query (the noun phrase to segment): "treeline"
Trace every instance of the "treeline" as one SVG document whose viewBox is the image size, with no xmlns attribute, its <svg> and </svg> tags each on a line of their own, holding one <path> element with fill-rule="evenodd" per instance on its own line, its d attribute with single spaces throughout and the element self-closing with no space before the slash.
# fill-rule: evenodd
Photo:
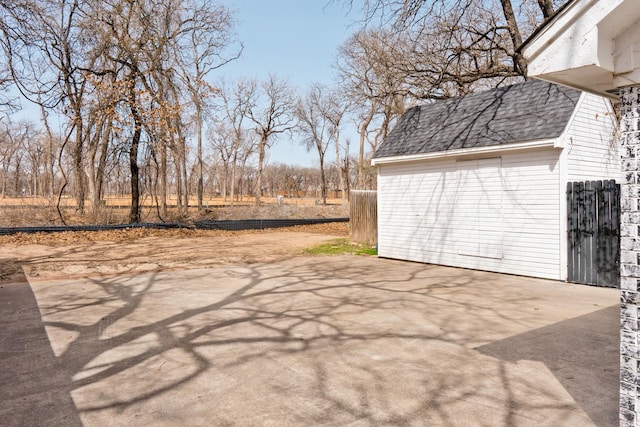
<svg viewBox="0 0 640 427">
<path fill-rule="evenodd" d="M 561 2 L 554 0 L 368 0 L 361 3 L 339 0 L 330 7 L 362 5 L 362 26 L 337 51 L 336 84 L 294 88 L 284 79 L 273 74 L 264 80 L 242 79 L 212 81 L 213 72 L 242 55 L 242 43 L 235 34 L 235 15 L 225 7 L 212 1 L 192 0 L 11 0 L 0 3 L 0 141 L 2 195 L 43 194 L 56 204 L 64 195 L 73 197 L 82 213 L 88 200 L 92 210 L 109 194 L 131 194 L 130 222 L 139 222 L 141 196 L 153 196 L 162 215 L 166 215 L 168 195 L 177 195 L 179 212 L 186 213 L 190 195 L 196 195 L 201 209 L 205 193 L 219 193 L 232 199 L 245 194 L 254 196 L 259 205 L 264 192 L 314 192 L 324 203 L 328 189 L 338 187 L 343 194 L 351 187 L 370 188 L 376 184 L 368 159 L 399 117 L 410 106 L 513 82 L 526 76 L 526 64 L 518 50 L 524 38 L 553 13 Z M 297 172 L 275 173 L 286 166 L 268 164 L 268 151 L 278 138 L 283 143 L 301 142 L 317 156 L 315 172 L 293 167 Z M 27 103 L 38 116 L 26 121 L 11 120 L 12 113 Z M 356 159 L 350 157 L 350 141 L 344 137 L 347 126 L 355 126 L 358 135 Z"/>
<path fill-rule="evenodd" d="M 63 152 L 60 158 L 61 166 L 54 168 L 53 182 L 47 173 L 46 152 L 50 143 L 45 134 L 28 121 L 0 125 L 0 198 L 27 197 L 37 197 L 50 198 L 53 190 L 64 185 L 65 177 L 57 171 L 71 169 L 73 158 Z M 225 162 L 221 156 L 215 152 L 216 148 L 213 142 L 208 142 L 203 159 L 203 190 L 204 198 L 220 197 L 230 205 L 247 197 L 255 198 L 257 170 L 254 162 L 243 161 L 236 163 L 236 170 L 232 177 L 229 162 Z M 311 197 L 320 200 L 322 183 L 318 167 L 306 167 L 289 164 L 276 163 L 266 165 L 263 170 L 262 190 L 264 196 Z M 130 196 L 130 180 L 128 159 L 124 151 L 114 151 L 105 158 L 105 175 L 102 181 L 102 198 Z M 344 159 L 340 165 L 332 161 L 325 169 L 327 192 L 332 197 L 341 197 L 358 185 L 357 158 L 352 156 Z M 140 154 L 139 170 L 141 194 L 147 195 L 154 200 L 158 199 L 157 167 L 149 149 Z M 191 157 L 189 164 L 188 182 L 189 196 L 193 199 L 197 186 L 196 161 Z M 169 164 L 168 171 L 167 192 L 172 195 L 177 194 L 178 188 L 174 166 Z M 374 188 L 376 180 L 375 170 L 370 167 L 365 169 L 364 182 L 367 187 Z M 66 184 L 68 194 L 75 194 L 74 181 Z M 51 149 L 59 154 L 60 141 L 56 139 Z M 346 192 L 342 191 L 342 179 L 346 179 Z"/>
</svg>

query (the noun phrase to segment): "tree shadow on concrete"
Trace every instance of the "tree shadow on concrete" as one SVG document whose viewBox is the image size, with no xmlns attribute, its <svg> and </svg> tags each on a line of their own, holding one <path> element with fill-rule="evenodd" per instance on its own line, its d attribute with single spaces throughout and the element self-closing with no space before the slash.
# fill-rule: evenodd
<svg viewBox="0 0 640 427">
<path fill-rule="evenodd" d="M 471 419 L 485 425 L 510 425 L 524 414 L 543 421 L 550 410 L 556 417 L 546 421 L 548 426 L 559 420 L 575 420 L 575 408 L 559 394 L 505 362 L 482 356 L 472 348 L 513 335 L 514 330 L 525 331 L 540 323 L 540 314 L 522 308 L 528 306 L 544 306 L 544 299 L 528 287 L 501 283 L 509 291 L 497 290 L 495 274 L 379 259 L 374 269 L 366 258 L 339 257 L 335 258 L 296 259 L 275 263 L 169 273 L 160 272 L 33 284 L 46 330 L 59 365 L 72 381 L 60 379 L 85 423 L 92 424 L 118 419 L 118 423 L 135 422 L 136 417 L 145 417 L 145 422 L 163 424 L 194 422 L 257 424 L 342 424 L 358 421 L 373 424 L 401 424 L 460 425 Z M 465 409 L 489 406 L 484 418 Z M 514 282 L 527 284 L 528 279 L 516 278 Z"/>
</svg>

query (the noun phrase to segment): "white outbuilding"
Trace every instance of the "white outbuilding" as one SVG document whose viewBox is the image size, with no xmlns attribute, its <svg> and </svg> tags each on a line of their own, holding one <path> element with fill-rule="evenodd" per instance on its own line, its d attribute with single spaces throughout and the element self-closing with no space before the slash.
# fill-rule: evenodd
<svg viewBox="0 0 640 427">
<path fill-rule="evenodd" d="M 417 106 L 407 111 L 375 153 L 372 162 L 378 169 L 378 255 L 383 257 L 560 280 L 568 279 L 568 232 L 567 183 L 600 180 L 619 180 L 621 167 L 614 132 L 617 126 L 614 112 L 608 99 L 555 84 L 535 80 L 493 90 Z"/>
</svg>

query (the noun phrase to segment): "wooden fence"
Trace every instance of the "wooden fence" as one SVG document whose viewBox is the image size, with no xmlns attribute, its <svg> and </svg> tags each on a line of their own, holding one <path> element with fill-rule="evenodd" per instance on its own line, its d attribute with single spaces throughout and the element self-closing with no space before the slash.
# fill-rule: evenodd
<svg viewBox="0 0 640 427">
<path fill-rule="evenodd" d="M 373 245 L 377 243 L 377 192 L 368 190 L 352 190 L 349 197 L 350 205 L 350 212 L 351 242 L 369 244 Z"/>
<path fill-rule="evenodd" d="M 568 233 L 568 281 L 578 283 L 609 287 L 619 287 L 620 192 L 620 186 L 612 180 L 601 181 L 569 182 L 567 188 Z"/>
</svg>

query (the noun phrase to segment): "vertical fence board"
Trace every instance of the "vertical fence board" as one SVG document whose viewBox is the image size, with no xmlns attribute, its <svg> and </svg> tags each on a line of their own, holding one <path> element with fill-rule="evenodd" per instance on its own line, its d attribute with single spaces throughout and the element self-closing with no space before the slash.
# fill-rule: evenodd
<svg viewBox="0 0 640 427">
<path fill-rule="evenodd" d="M 377 192 L 366 190 L 353 190 L 349 192 L 350 210 L 350 219 L 351 233 L 350 240 L 357 243 L 372 244 L 377 244 Z"/>
<path fill-rule="evenodd" d="M 588 283 L 595 284 L 597 283 L 597 230 L 597 215 L 596 192 L 596 185 L 595 181 L 589 181 L 587 185 L 587 208 L 586 212 L 587 236 L 587 251 L 586 258 L 588 263 L 586 276 Z"/>
<path fill-rule="evenodd" d="M 587 261 L 586 257 L 587 245 L 586 233 L 587 229 L 586 218 L 586 200 L 587 196 L 586 191 L 586 182 L 584 183 L 579 183 L 578 188 L 579 203 L 578 210 L 578 216 L 579 222 L 578 226 L 579 246 L 579 261 L 578 266 L 579 272 L 579 276 L 578 280 L 582 283 L 587 283 L 586 275 L 587 271 L 586 267 Z"/>
<path fill-rule="evenodd" d="M 597 244 L 596 249 L 598 255 L 596 261 L 597 268 L 596 271 L 596 284 L 604 287 L 607 282 L 607 270 L 609 247 L 609 240 L 607 237 L 606 231 L 609 226 L 609 219 L 610 213 L 608 204 L 609 198 L 608 190 L 609 186 L 608 182 L 597 181 L 596 184 L 596 198 L 599 202 L 597 207 L 598 211 L 598 225 L 596 237 Z"/>
<path fill-rule="evenodd" d="M 596 217 L 594 221 L 594 236 L 593 240 L 594 246 L 594 267 L 593 282 L 599 286 L 604 286 L 605 281 L 604 276 L 606 267 L 608 242 L 605 236 L 605 230 L 606 220 L 608 216 L 607 201 L 604 190 L 604 183 L 601 181 L 595 181 L 595 209 Z"/>
<path fill-rule="evenodd" d="M 577 183 L 573 182 L 569 182 L 567 185 L 567 202 L 568 224 L 568 243 L 567 247 L 568 251 L 568 280 L 573 282 L 578 280 L 578 268 L 577 249 L 578 245 L 577 232 L 578 215 L 577 190 Z"/>
<path fill-rule="evenodd" d="M 615 283 L 615 287 L 620 287 L 620 276 L 619 272 L 620 266 L 620 214 L 621 216 L 620 186 L 612 180 L 610 182 L 612 187 L 611 196 L 611 227 L 608 232 L 609 240 L 612 245 L 612 248 L 610 253 L 612 257 L 612 262 L 609 263 L 610 270 L 609 271 L 609 283 Z"/>
<path fill-rule="evenodd" d="M 575 182 L 567 184 L 567 245 L 568 257 L 567 280 L 573 282 L 611 287 L 619 287 L 619 231 L 620 211 L 619 186 L 612 180 L 606 181 L 597 181 Z"/>
</svg>

